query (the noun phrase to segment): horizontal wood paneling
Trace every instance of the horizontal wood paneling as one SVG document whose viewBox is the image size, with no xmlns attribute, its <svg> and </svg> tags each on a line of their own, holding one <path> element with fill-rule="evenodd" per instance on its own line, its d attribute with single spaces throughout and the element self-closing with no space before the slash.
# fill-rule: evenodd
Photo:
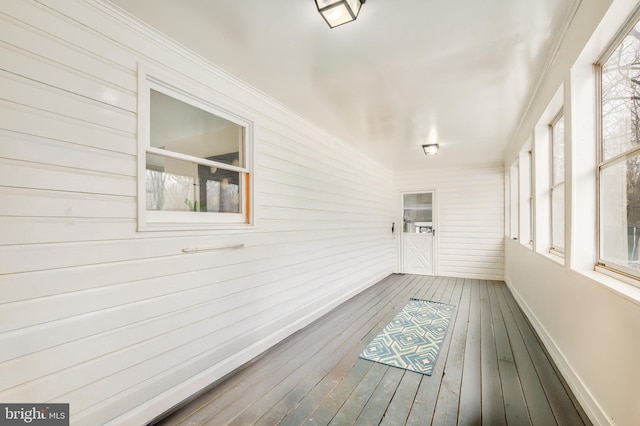
<svg viewBox="0 0 640 426">
<path fill-rule="evenodd" d="M 282 259 L 269 258 L 264 260 L 248 261 L 241 260 L 248 254 L 240 250 L 232 250 L 239 254 L 229 257 L 228 261 L 215 263 L 208 269 L 190 272 L 188 283 L 180 282 L 184 278 L 179 274 L 158 278 L 90 289 L 87 293 L 92 296 L 99 296 L 81 304 L 76 301 L 86 299 L 87 294 L 80 292 L 66 293 L 60 296 L 53 297 L 46 301 L 47 309 L 39 311 L 30 307 L 38 307 L 42 300 L 30 300 L 8 304 L 3 307 L 3 317 L 8 321 L 0 326 L 0 330 L 4 331 L 41 323 L 93 311 L 135 302 L 147 299 L 152 292 L 156 298 L 168 294 L 184 292 L 201 288 L 205 290 L 211 285 L 219 282 L 226 283 L 236 275 L 237 263 L 241 263 L 246 272 L 242 279 L 251 276 L 251 286 L 260 286 L 260 277 L 273 277 L 273 271 L 280 274 L 283 269 L 293 272 L 298 269 L 290 269 L 309 261 L 309 250 L 304 250 L 305 243 L 287 245 L 286 250 L 278 250 L 275 246 L 272 251 Z M 316 257 L 312 260 L 325 267 L 349 261 L 355 248 L 375 248 L 378 242 L 374 239 L 352 239 L 352 241 L 334 241 L 315 245 Z M 225 291 L 237 292 L 247 290 L 243 287 L 234 286 Z M 214 296 L 224 296 L 225 293 L 220 294 L 220 290 L 214 289 Z M 237 262 L 232 266 L 225 266 L 230 262 Z"/>
<path fill-rule="evenodd" d="M 134 113 L 114 107 L 107 106 L 103 103 L 95 101 L 79 95 L 71 96 L 68 92 L 58 88 L 54 88 L 49 85 L 41 83 L 5 72 L 0 72 L 0 95 L 4 100 L 16 103 L 22 103 L 27 106 L 41 110 L 62 112 L 80 120 L 105 127 L 125 131 L 132 134 L 136 133 L 136 117 Z"/>
<path fill-rule="evenodd" d="M 12 159 L 44 164 L 63 166 L 77 169 L 129 176 L 135 176 L 136 172 L 134 159 L 131 154 L 126 154 L 62 141 L 54 139 L 35 136 L 0 129 L 0 158 Z"/>
<path fill-rule="evenodd" d="M 8 44 L 0 43 L 0 55 L 7 60 L 3 64 L 3 69 L 14 74 L 64 90 L 130 111 L 136 111 L 136 102 L 135 93 L 80 72 L 54 58 L 42 57 Z M 131 74 L 131 80 L 135 82 L 135 76 Z M 54 50 L 46 53 L 56 52 Z M 68 78 L 73 75 L 73 79 Z"/>
<path fill-rule="evenodd" d="M 203 300 L 198 306 L 178 309 L 162 316 L 157 316 L 147 321 L 138 321 L 126 327 L 121 327 L 81 339 L 72 340 L 65 345 L 59 345 L 23 356 L 3 364 L 1 382 L 8 387 L 21 383 L 17 389 L 11 389 L 6 396 L 25 391 L 30 395 L 47 390 L 40 390 L 42 382 L 59 381 L 58 388 L 73 389 L 77 384 L 72 380 L 58 379 L 76 375 L 81 363 L 87 363 L 82 370 L 92 369 L 92 377 L 108 377 L 104 370 L 109 368 L 110 353 L 128 353 L 132 351 L 131 345 L 148 345 L 157 341 L 158 346 L 153 350 L 138 352 L 134 360 L 130 359 L 124 366 L 134 361 L 149 359 L 167 350 L 166 343 L 168 339 L 177 350 L 205 336 L 209 336 L 207 348 L 213 353 L 218 350 L 215 345 L 217 337 L 210 334 L 242 335 L 248 333 L 257 325 L 274 321 L 272 310 L 285 301 L 296 301 L 299 309 L 312 307 L 318 288 L 324 286 L 322 278 L 311 279 L 303 286 L 296 285 L 294 280 L 278 283 L 279 288 L 265 285 L 250 293 L 233 294 L 213 301 Z M 236 311 L 246 304 L 247 299 L 259 299 L 261 307 L 249 316 L 238 318 Z M 163 302 L 168 306 L 172 306 L 189 295 L 183 294 Z M 285 317 L 289 314 L 283 311 L 275 317 Z M 56 378 L 44 377 L 54 373 Z M 105 368 L 95 368 L 101 365 Z"/>
<path fill-rule="evenodd" d="M 18 133 L 60 140 L 76 144 L 90 146 L 107 150 L 131 154 L 135 154 L 135 135 L 124 131 L 107 128 L 80 120 L 55 112 L 44 111 L 16 103 L 0 100 L 0 128 Z M 34 122 L 39 124 L 34 126 Z"/>
<path fill-rule="evenodd" d="M 503 239 L 504 229 L 503 172 L 502 165 L 472 168 L 444 169 L 404 172 L 396 173 L 396 185 L 400 191 L 437 190 L 437 267 L 438 275 L 470 278 L 491 279 L 504 279 L 504 244 Z"/>
<path fill-rule="evenodd" d="M 0 196 L 3 201 L 0 205 L 0 216 L 31 217 L 52 217 L 115 218 L 126 218 L 135 217 L 136 206 L 134 197 L 114 196 L 95 194 L 50 191 L 44 190 L 33 190 L 21 188 L 4 187 L 0 189 Z"/>
<path fill-rule="evenodd" d="M 0 401 L 46 401 L 71 403 L 71 420 L 78 424 L 127 423 L 135 411 L 135 423 L 142 423 L 236 368 L 345 300 L 392 272 L 395 266 L 395 241 L 390 229 L 396 209 L 392 173 L 272 100 L 102 1 L 17 0 L 0 4 L 0 282 Z M 238 229 L 199 231 L 137 232 L 137 71 L 138 63 L 150 64 L 180 77 L 191 90 L 255 123 L 254 193 L 255 226 Z M 205 252 L 185 254 L 183 248 L 213 248 Z"/>
<path fill-rule="evenodd" d="M 111 174 L 91 171 L 86 169 L 80 170 L 40 163 L 0 159 L 0 186 L 68 191 L 74 192 L 135 196 L 136 192 L 134 177 Z"/>
<path fill-rule="evenodd" d="M 84 73 L 92 79 L 100 79 L 113 86 L 119 86 L 133 94 L 136 90 L 135 80 L 131 78 L 135 73 L 132 69 L 122 65 L 117 61 L 112 61 L 94 50 L 87 50 L 77 45 L 78 41 L 69 42 L 58 37 L 53 37 L 51 32 L 45 32 L 42 28 L 34 26 L 36 16 L 38 12 L 37 7 L 32 7 L 29 16 L 23 16 L 24 22 L 7 15 L 3 15 L 3 23 L 0 30 L 0 37 L 4 43 L 17 47 L 23 51 L 48 59 L 62 65 L 71 66 L 77 71 Z M 81 36 L 86 37 L 86 31 Z"/>
<path fill-rule="evenodd" d="M 5 13 L 6 18 L 22 22 L 32 32 L 37 33 L 41 31 L 47 34 L 44 38 L 54 37 L 61 44 L 74 49 L 79 49 L 89 56 L 94 56 L 102 60 L 108 60 L 113 64 L 126 70 L 135 70 L 137 61 L 136 55 L 131 51 L 115 45 L 112 40 L 94 31 L 88 31 L 82 21 L 74 20 L 63 13 L 52 13 L 45 2 L 26 2 L 3 2 L 0 9 Z M 48 56 L 60 54 L 55 52 L 47 52 Z M 38 40 L 36 47 L 42 42 L 47 41 Z M 136 85 L 134 84 L 130 87 L 135 90 Z"/>
</svg>

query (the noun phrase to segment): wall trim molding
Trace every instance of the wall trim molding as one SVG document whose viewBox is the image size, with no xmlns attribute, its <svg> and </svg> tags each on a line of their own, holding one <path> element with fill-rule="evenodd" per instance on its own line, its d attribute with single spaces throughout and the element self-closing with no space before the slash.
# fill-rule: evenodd
<svg viewBox="0 0 640 426">
<path fill-rule="evenodd" d="M 512 294 L 542 342 L 546 350 L 551 357 L 557 368 L 585 412 L 594 425 L 614 425 L 603 409 L 572 367 L 568 360 L 541 322 L 512 283 L 509 277 L 505 276 L 505 281 Z"/>
</svg>

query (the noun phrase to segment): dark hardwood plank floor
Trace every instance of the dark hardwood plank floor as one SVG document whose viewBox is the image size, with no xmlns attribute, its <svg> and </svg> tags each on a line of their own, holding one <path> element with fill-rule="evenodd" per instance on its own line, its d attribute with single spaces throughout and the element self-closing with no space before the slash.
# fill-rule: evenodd
<svg viewBox="0 0 640 426">
<path fill-rule="evenodd" d="M 403 275 L 392 275 L 338 307 L 306 328 L 296 333 L 251 363 L 186 403 L 158 422 L 163 425 L 384 425 L 581 425 L 590 423 L 561 380 L 524 315 L 503 282 L 456 278 Z M 359 355 L 368 342 L 379 333 L 411 297 L 448 303 L 457 306 L 432 375 L 428 376 L 360 359 Z"/>
</svg>

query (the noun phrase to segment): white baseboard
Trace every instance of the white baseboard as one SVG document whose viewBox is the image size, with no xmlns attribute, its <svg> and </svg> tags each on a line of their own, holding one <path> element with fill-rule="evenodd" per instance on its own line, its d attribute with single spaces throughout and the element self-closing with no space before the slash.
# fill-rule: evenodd
<svg viewBox="0 0 640 426">
<path fill-rule="evenodd" d="M 505 281 L 513 296 L 535 330 L 559 371 L 589 418 L 594 425 L 614 425 L 611 421 L 597 401 L 571 366 L 570 362 L 564 355 L 558 346 L 534 313 L 520 294 L 510 281 L 509 277 L 505 277 Z"/>
<path fill-rule="evenodd" d="M 134 424 L 146 424 L 169 410 L 221 378 L 239 368 L 297 331 L 305 327 L 346 301 L 380 281 L 391 273 L 390 271 L 379 275 L 324 305 L 291 323 L 286 327 L 259 341 L 239 352 L 233 357 L 225 360 L 190 378 L 130 411 L 112 420 L 108 425 Z"/>
</svg>

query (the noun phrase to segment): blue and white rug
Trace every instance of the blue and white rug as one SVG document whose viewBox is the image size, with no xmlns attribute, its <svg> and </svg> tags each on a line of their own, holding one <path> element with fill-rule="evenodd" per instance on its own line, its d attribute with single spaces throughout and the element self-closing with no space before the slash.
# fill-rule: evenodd
<svg viewBox="0 0 640 426">
<path fill-rule="evenodd" d="M 436 302 L 417 299 L 410 299 L 401 312 L 396 315 L 378 336 L 371 341 L 360 355 L 361 358 L 413 371 L 427 375 L 431 375 L 441 346 L 445 338 L 450 320 L 456 306 Z"/>
</svg>

